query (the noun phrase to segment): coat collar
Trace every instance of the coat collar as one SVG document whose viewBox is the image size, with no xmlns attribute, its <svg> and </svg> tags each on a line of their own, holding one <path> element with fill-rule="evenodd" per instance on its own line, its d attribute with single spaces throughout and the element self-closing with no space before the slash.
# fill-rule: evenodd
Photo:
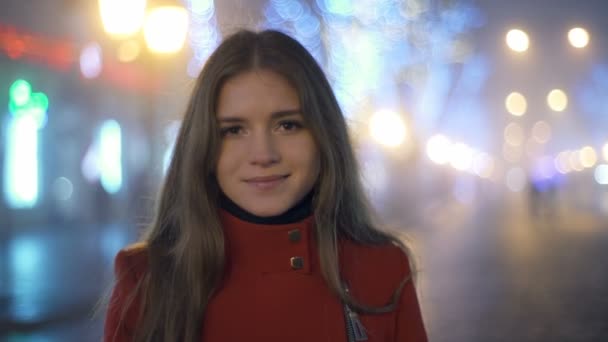
<svg viewBox="0 0 608 342">
<path fill-rule="evenodd" d="M 224 230 L 226 245 L 226 257 L 229 274 L 237 275 L 252 274 L 273 274 L 294 272 L 308 275 L 318 268 L 317 256 L 314 233 L 314 216 L 312 215 L 296 222 L 284 224 L 263 224 L 246 221 L 220 208 L 220 220 Z"/>
</svg>

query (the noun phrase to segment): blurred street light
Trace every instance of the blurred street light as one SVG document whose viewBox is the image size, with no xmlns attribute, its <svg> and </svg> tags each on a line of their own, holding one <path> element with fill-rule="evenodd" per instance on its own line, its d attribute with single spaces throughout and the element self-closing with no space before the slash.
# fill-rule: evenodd
<svg viewBox="0 0 608 342">
<path fill-rule="evenodd" d="M 506 126 L 503 133 L 505 141 L 510 145 L 516 147 L 522 145 L 525 139 L 524 132 L 520 125 L 514 122 L 512 122 Z"/>
<path fill-rule="evenodd" d="M 468 146 L 463 143 L 458 143 L 453 145 L 451 149 L 450 158 L 450 165 L 454 168 L 458 170 L 463 171 L 470 169 L 473 163 L 474 151 Z"/>
<path fill-rule="evenodd" d="M 428 140 L 426 147 L 427 156 L 435 163 L 441 165 L 445 164 L 450 161 L 451 144 L 450 140 L 446 137 L 440 134 L 436 134 Z"/>
<path fill-rule="evenodd" d="M 505 103 L 506 108 L 508 112 L 515 116 L 521 116 L 525 114 L 527 109 L 527 102 L 525 97 L 521 94 L 517 92 L 513 92 L 507 96 Z"/>
<path fill-rule="evenodd" d="M 596 167 L 596 168 L 594 172 L 594 177 L 597 183 L 601 185 L 608 185 L 608 165 L 606 164 L 601 164 Z"/>
<path fill-rule="evenodd" d="M 370 120 L 370 134 L 376 141 L 385 146 L 390 147 L 396 147 L 402 144 L 405 140 L 407 132 L 405 123 L 399 115 L 391 111 L 386 110 L 382 110 L 375 113 Z"/>
<path fill-rule="evenodd" d="M 588 32 L 584 29 L 579 27 L 571 29 L 568 33 L 568 39 L 571 45 L 576 48 L 583 48 L 587 46 L 590 40 Z"/>
<path fill-rule="evenodd" d="M 506 38 L 506 42 L 508 47 L 514 51 L 521 53 L 527 51 L 530 43 L 528 35 L 524 31 L 517 29 L 512 29 L 507 33 Z"/>
<path fill-rule="evenodd" d="M 563 90 L 559 89 L 554 89 L 548 94 L 547 98 L 547 102 L 549 106 L 553 111 L 560 112 L 564 111 L 566 108 L 568 103 L 568 99 L 566 94 Z"/>
<path fill-rule="evenodd" d="M 604 145 L 602 149 L 602 153 L 604 160 L 608 162 L 608 143 L 604 144 Z"/>
<path fill-rule="evenodd" d="M 147 15 L 144 24 L 144 36 L 149 49 L 154 52 L 165 54 L 175 53 L 181 50 L 184 45 L 188 31 L 188 11 L 182 6 L 161 6 L 150 10 Z"/>
<path fill-rule="evenodd" d="M 95 42 L 91 42 L 84 46 L 81 52 L 80 57 L 80 70 L 84 78 L 92 79 L 99 76 L 102 70 L 103 66 L 103 61 L 102 50 L 99 44 Z"/>
<path fill-rule="evenodd" d="M 129 40 L 122 43 L 118 48 L 117 53 L 117 57 L 121 62 L 126 63 L 134 61 L 140 54 L 140 44 L 135 40 Z"/>
<path fill-rule="evenodd" d="M 589 146 L 585 146 L 580 150 L 579 157 L 582 165 L 586 168 L 590 168 L 594 166 L 597 162 L 597 155 L 593 147 Z"/>
<path fill-rule="evenodd" d="M 532 129 L 532 135 L 535 140 L 540 143 L 545 143 L 550 140 L 551 136 L 551 128 L 547 122 L 543 121 L 539 121 L 534 124 L 534 125 Z"/>
<path fill-rule="evenodd" d="M 105 31 L 112 36 L 124 37 L 136 34 L 141 28 L 143 23 L 146 5 L 146 0 L 99 0 L 99 7 L 102 21 Z"/>
</svg>

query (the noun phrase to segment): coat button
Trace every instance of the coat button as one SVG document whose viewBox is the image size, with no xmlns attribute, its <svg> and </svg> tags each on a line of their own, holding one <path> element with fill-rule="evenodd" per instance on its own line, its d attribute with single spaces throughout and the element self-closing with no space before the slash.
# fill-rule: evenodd
<svg viewBox="0 0 608 342">
<path fill-rule="evenodd" d="M 290 258 L 290 262 L 292 269 L 296 270 L 301 269 L 304 267 L 304 261 L 303 257 L 295 256 L 297 257 L 292 257 Z"/>
<path fill-rule="evenodd" d="M 289 240 L 292 242 L 297 242 L 301 240 L 301 233 L 299 229 L 295 229 L 288 232 L 288 234 Z"/>
</svg>

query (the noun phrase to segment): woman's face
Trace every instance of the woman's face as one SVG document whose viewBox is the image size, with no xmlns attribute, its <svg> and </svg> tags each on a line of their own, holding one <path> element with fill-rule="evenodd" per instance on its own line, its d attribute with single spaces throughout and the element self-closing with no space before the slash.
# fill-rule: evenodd
<svg viewBox="0 0 608 342">
<path fill-rule="evenodd" d="M 274 72 L 266 70 L 253 70 L 234 76 L 226 81 L 220 91 L 218 102 L 217 113 L 222 138 L 216 173 L 220 188 L 229 198 L 243 209 L 257 216 L 272 216 L 282 214 L 293 206 L 311 190 L 319 175 L 320 163 L 318 147 L 309 129 L 304 122 L 297 92 L 285 78 Z"/>
</svg>

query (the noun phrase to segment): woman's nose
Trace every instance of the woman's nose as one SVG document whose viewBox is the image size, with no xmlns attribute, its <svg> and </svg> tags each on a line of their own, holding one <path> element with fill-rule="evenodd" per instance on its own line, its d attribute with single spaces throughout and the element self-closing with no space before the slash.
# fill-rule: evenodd
<svg viewBox="0 0 608 342">
<path fill-rule="evenodd" d="M 280 161 L 280 154 L 277 148 L 277 143 L 271 134 L 266 133 L 264 134 L 258 134 L 254 135 L 250 142 L 251 143 L 250 150 L 250 162 L 255 165 L 262 166 L 268 166 Z"/>
</svg>

